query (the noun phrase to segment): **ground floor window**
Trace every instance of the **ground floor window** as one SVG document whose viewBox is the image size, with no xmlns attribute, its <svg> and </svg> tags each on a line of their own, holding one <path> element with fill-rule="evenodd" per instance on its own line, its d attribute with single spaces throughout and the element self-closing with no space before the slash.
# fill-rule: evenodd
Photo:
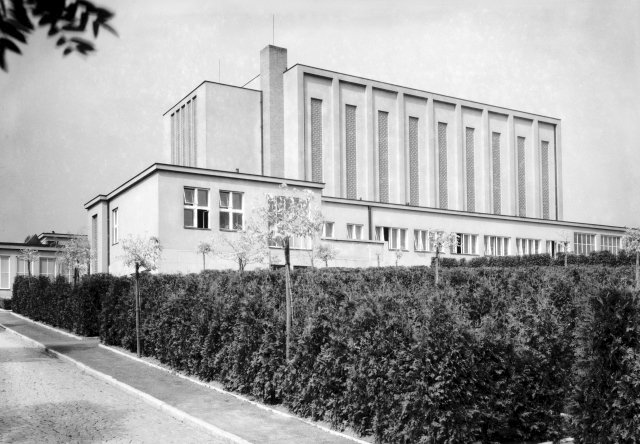
<svg viewBox="0 0 640 444">
<path fill-rule="evenodd" d="M 456 233 L 457 239 L 457 245 L 451 245 L 451 254 L 477 254 L 477 246 L 476 248 L 477 240 L 477 235 L 471 234 L 460 233 Z"/>
<path fill-rule="evenodd" d="M 429 232 L 428 230 L 414 230 L 414 251 L 429 251 L 430 247 L 430 243 Z"/>
<path fill-rule="evenodd" d="M 56 260 L 53 258 L 40 258 L 40 275 L 45 276 L 51 279 L 55 279 L 55 268 Z"/>
<path fill-rule="evenodd" d="M 509 249 L 509 237 L 493 236 L 485 236 L 485 255 L 490 256 L 504 256 L 508 255 Z"/>
<path fill-rule="evenodd" d="M 363 236 L 363 225 L 355 224 L 347 224 L 347 238 L 351 240 L 361 240 L 363 239 L 362 234 Z"/>
<path fill-rule="evenodd" d="M 30 267 L 32 274 L 33 272 L 33 268 L 28 261 L 24 259 L 18 258 L 17 263 L 18 267 L 17 268 L 17 274 L 21 276 L 28 276 L 29 274 L 29 269 Z"/>
<path fill-rule="evenodd" d="M 621 238 L 618 236 L 601 235 L 601 251 L 608 251 L 614 254 L 618 254 L 620 250 L 620 246 Z"/>
<path fill-rule="evenodd" d="M 540 241 L 536 239 L 517 238 L 516 240 L 517 254 L 521 256 L 526 255 L 530 255 L 539 254 L 539 247 Z"/>
<path fill-rule="evenodd" d="M 586 255 L 595 250 L 595 234 L 579 233 L 574 233 L 574 250 L 575 254 Z"/>
<path fill-rule="evenodd" d="M 381 241 L 387 242 L 389 250 L 407 250 L 407 229 L 399 228 L 377 226 L 376 229 L 376 240 Z"/>
<path fill-rule="evenodd" d="M 209 229 L 209 190 L 205 189 L 185 187 L 183 195 L 184 211 L 184 228 L 192 228 Z"/>
<path fill-rule="evenodd" d="M 333 238 L 334 236 L 334 222 L 324 222 L 323 224 L 322 233 L 322 237 L 325 238 Z"/>
<path fill-rule="evenodd" d="M 10 289 L 10 256 L 0 256 L 0 289 Z"/>
</svg>

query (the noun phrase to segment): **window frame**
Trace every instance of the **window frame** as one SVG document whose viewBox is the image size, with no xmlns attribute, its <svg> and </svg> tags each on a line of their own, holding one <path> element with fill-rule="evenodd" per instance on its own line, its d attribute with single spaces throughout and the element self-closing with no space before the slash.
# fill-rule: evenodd
<svg viewBox="0 0 640 444">
<path fill-rule="evenodd" d="M 511 238 L 507 236 L 485 235 L 484 238 L 484 256 L 499 257 L 509 256 L 509 250 Z M 489 250 L 487 247 L 493 238 L 496 242 L 501 244 L 499 249 L 502 254 L 496 254 L 494 250 Z M 490 251 L 490 253 L 487 252 Z"/>
<path fill-rule="evenodd" d="M 455 233 L 457 238 L 457 245 L 452 245 L 450 252 L 451 254 L 477 256 L 477 243 L 478 235 L 470 233 Z M 471 248 L 469 249 L 469 245 Z"/>
<path fill-rule="evenodd" d="M 220 231 L 235 232 L 244 231 L 245 226 L 244 207 L 244 192 L 227 190 L 220 189 L 218 193 L 219 203 L 218 210 L 219 208 L 219 216 L 218 218 Z M 225 227 L 222 227 L 220 219 L 223 213 L 228 214 L 229 228 Z M 240 215 L 241 217 L 242 223 L 240 228 L 233 228 L 234 215 Z M 227 207 L 222 207 L 221 193 L 229 193 L 229 198 Z M 240 209 L 233 209 L 234 195 L 240 195 Z"/>
<path fill-rule="evenodd" d="M 363 240 L 364 226 L 364 224 L 348 223 L 346 224 L 347 230 L 347 239 L 350 240 Z"/>
<path fill-rule="evenodd" d="M 211 230 L 211 189 L 209 188 L 190 186 L 183 186 L 183 229 L 206 230 Z M 206 227 L 198 227 L 198 211 L 202 210 L 206 211 L 207 221 Z M 206 191 L 207 195 L 207 206 L 199 205 L 198 196 L 198 191 Z M 186 210 L 192 211 L 192 219 L 193 225 L 187 225 L 184 216 Z M 186 190 L 193 190 L 193 202 L 189 205 L 186 200 Z"/>
<path fill-rule="evenodd" d="M 595 250 L 595 239 L 596 235 L 594 233 L 578 232 L 574 232 L 573 243 L 573 253 L 577 255 L 588 255 Z M 587 239 L 591 241 L 591 243 L 587 243 Z M 584 240 L 584 242 L 579 242 L 579 240 Z"/>
<path fill-rule="evenodd" d="M 600 251 L 608 251 L 617 256 L 621 250 L 621 236 L 612 235 L 608 235 L 602 234 L 600 241 Z M 609 240 L 615 240 L 614 246 L 610 244 Z"/>
<path fill-rule="evenodd" d="M 11 256 L 7 255 L 0 255 L 0 289 L 4 290 L 8 290 L 11 289 Z M 2 272 L 2 261 L 6 259 L 7 266 L 7 270 L 6 272 Z M 6 273 L 6 279 L 7 285 L 6 287 L 2 286 L 2 275 Z"/>
<path fill-rule="evenodd" d="M 39 260 L 39 276 L 44 276 L 54 281 L 57 275 L 57 262 L 55 258 L 45 257 L 40 257 Z M 43 273 L 43 262 L 49 263 L 47 264 L 53 263 L 53 272 L 51 273 Z"/>
<path fill-rule="evenodd" d="M 408 229 L 406 228 L 393 227 L 381 226 L 376 226 L 375 229 L 376 236 L 376 240 L 386 242 L 388 247 L 388 250 L 393 251 L 409 251 L 407 248 L 407 235 Z M 384 237 L 385 229 L 387 230 L 387 238 L 385 241 Z"/>
<path fill-rule="evenodd" d="M 329 221 L 325 221 L 324 223 L 323 221 L 322 232 L 322 236 L 320 237 L 327 239 L 331 239 L 335 238 L 335 222 Z M 329 230 L 327 229 L 330 225 L 331 229 Z M 330 231 L 330 235 L 327 234 L 328 231 Z"/>
<path fill-rule="evenodd" d="M 33 275 L 33 269 L 32 262 L 28 261 L 28 260 L 17 257 L 17 263 L 16 276 L 29 276 L 29 270 L 31 271 L 31 275 Z M 24 271 L 20 271 L 21 265 L 21 264 L 25 264 Z"/>
<path fill-rule="evenodd" d="M 119 207 L 117 207 L 112 209 L 111 214 L 111 227 L 112 245 L 115 245 L 119 243 Z"/>
<path fill-rule="evenodd" d="M 516 238 L 516 254 L 519 256 L 527 256 L 540 254 L 540 250 L 541 242 L 539 239 L 529 238 Z M 533 246 L 535 251 L 531 251 Z"/>
</svg>

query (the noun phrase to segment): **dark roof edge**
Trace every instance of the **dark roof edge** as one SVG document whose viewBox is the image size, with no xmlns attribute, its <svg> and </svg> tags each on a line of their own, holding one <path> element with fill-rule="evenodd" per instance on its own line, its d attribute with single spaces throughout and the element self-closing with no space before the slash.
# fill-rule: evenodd
<svg viewBox="0 0 640 444">
<path fill-rule="evenodd" d="M 207 83 L 225 86 L 255 92 L 262 92 L 259 90 L 249 88 L 218 82 L 204 80 L 194 88 L 166 111 L 161 115 L 164 116 L 192 94 L 199 88 L 203 85 Z"/>
</svg>

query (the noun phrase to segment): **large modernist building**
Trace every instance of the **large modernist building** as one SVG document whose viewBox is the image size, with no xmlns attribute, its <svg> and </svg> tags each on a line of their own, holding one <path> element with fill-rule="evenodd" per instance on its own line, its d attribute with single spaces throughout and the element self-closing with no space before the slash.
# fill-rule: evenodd
<svg viewBox="0 0 640 444">
<path fill-rule="evenodd" d="M 597 250 L 618 251 L 623 228 L 563 221 L 561 121 L 555 118 L 484 104 L 298 64 L 288 67 L 286 49 L 268 45 L 261 53 L 260 91 L 205 81 L 165 113 L 166 143 L 156 163 L 106 195 L 99 195 L 87 203 L 90 240 L 98 255 L 95 270 L 123 273 L 120 239 L 129 234 L 157 236 L 164 248 L 161 270 L 189 272 L 202 269 L 202 260 L 195 252 L 196 245 L 217 235 L 233 236 L 245 226 L 253 211 L 265 202 L 265 192 L 275 193 L 281 183 L 312 191 L 326 221 L 320 241 L 334 244 L 338 251 L 334 266 L 369 266 L 395 263 L 401 251 L 400 265 L 428 264 L 433 253 L 428 234 L 433 230 L 458 233 L 460 242 L 450 253 L 456 257 L 545 253 L 556 254 L 560 241 L 570 240 L 574 253 L 582 254 Z M 309 242 L 300 244 L 293 257 L 294 265 L 310 265 Z M 214 258 L 212 267 L 233 267 L 233 263 Z M 269 261 L 278 263 L 281 252 L 273 246 Z"/>
</svg>

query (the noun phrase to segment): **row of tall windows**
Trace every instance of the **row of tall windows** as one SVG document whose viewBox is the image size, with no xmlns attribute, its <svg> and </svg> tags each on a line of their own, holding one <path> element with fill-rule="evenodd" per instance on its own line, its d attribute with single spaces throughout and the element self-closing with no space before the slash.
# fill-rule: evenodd
<svg viewBox="0 0 640 444">
<path fill-rule="evenodd" d="M 39 275 L 53 279 L 59 275 L 66 277 L 69 279 L 71 278 L 69 271 L 66 266 L 56 260 L 56 258 L 41 257 L 38 259 L 39 267 Z M 0 256 L 0 289 L 10 289 L 11 281 L 11 256 Z M 33 264 L 21 258 L 17 258 L 17 270 L 14 272 L 19 276 L 26 276 L 30 274 L 29 271 L 33 274 L 34 270 Z"/>
<path fill-rule="evenodd" d="M 358 198 L 357 186 L 358 182 L 357 163 L 357 106 L 347 104 L 344 109 L 345 163 L 345 173 L 346 197 L 352 199 Z M 389 166 L 389 112 L 381 110 L 377 111 L 378 188 L 379 200 L 383 202 L 389 202 L 390 171 Z M 313 181 L 323 182 L 323 152 L 322 99 L 311 98 L 310 106 L 311 140 L 311 176 Z M 409 193 L 407 202 L 412 205 L 419 205 L 420 199 L 419 149 L 418 145 L 419 133 L 419 117 L 408 116 L 408 137 Z M 476 211 L 475 164 L 475 127 L 464 127 L 464 147 L 465 211 Z M 448 124 L 444 122 L 437 122 L 437 130 L 438 208 L 449 208 L 448 189 Z M 491 213 L 502 215 L 501 151 L 501 132 L 491 132 L 491 161 L 490 169 L 491 185 Z M 517 136 L 516 141 L 516 173 L 517 215 L 527 217 L 527 195 L 526 184 L 527 178 L 526 137 Z M 549 201 L 550 191 L 549 164 L 549 141 L 542 140 L 540 144 L 541 187 L 542 201 L 542 218 L 549 219 L 550 213 Z"/>
<path fill-rule="evenodd" d="M 170 116 L 171 134 L 171 160 L 173 164 L 188 166 L 196 166 L 197 153 L 196 132 L 196 98 L 195 96 L 175 110 Z"/>
</svg>

